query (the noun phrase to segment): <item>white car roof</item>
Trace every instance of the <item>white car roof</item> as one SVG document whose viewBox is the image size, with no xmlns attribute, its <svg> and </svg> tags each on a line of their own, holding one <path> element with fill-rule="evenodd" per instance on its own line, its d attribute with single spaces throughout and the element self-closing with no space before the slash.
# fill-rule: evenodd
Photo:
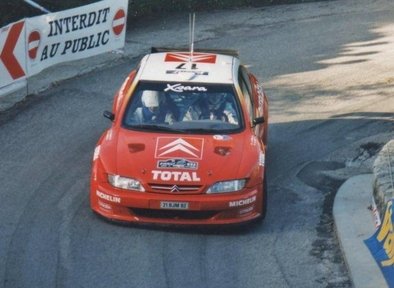
<svg viewBox="0 0 394 288">
<path fill-rule="evenodd" d="M 216 83 L 228 84 L 233 83 L 237 73 L 239 64 L 239 58 L 232 56 L 219 54 L 194 52 L 190 58 L 191 52 L 161 52 L 146 55 L 141 61 L 141 65 L 137 76 L 140 80 L 157 81 L 180 82 Z"/>
</svg>

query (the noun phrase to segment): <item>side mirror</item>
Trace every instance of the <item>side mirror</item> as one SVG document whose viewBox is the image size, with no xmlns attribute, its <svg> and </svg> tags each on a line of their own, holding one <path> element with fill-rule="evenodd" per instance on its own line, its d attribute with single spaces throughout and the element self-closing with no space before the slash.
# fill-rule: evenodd
<svg viewBox="0 0 394 288">
<path fill-rule="evenodd" d="M 262 124 L 266 121 L 265 120 L 263 116 L 261 117 L 260 117 L 253 119 L 253 127 L 260 124 Z"/>
<path fill-rule="evenodd" d="M 104 117 L 112 121 L 114 121 L 115 117 L 115 114 L 111 113 L 113 112 L 108 111 L 104 111 L 103 114 Z"/>
</svg>

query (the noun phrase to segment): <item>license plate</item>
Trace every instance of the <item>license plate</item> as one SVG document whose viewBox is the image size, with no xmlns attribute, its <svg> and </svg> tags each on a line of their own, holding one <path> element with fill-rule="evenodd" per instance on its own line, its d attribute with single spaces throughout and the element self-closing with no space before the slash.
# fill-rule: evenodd
<svg viewBox="0 0 394 288">
<path fill-rule="evenodd" d="M 161 201 L 160 204 L 160 208 L 163 209 L 174 209 L 185 210 L 189 209 L 189 203 L 187 202 L 177 202 Z"/>
</svg>

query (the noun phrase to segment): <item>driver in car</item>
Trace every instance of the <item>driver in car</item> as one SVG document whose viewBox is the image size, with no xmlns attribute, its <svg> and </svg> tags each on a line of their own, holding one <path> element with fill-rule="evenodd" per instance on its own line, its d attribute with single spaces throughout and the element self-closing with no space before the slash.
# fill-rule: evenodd
<svg viewBox="0 0 394 288">
<path fill-rule="evenodd" d="M 148 90 L 143 90 L 141 97 L 142 107 L 137 108 L 134 113 L 134 119 L 139 123 L 148 123 L 146 124 L 155 123 L 160 123 L 173 124 L 176 118 L 174 114 L 175 114 L 171 108 L 167 103 L 163 97 L 160 97 L 160 93 L 158 91 Z"/>
<path fill-rule="evenodd" d="M 238 124 L 238 119 L 235 111 L 231 102 L 227 100 L 227 96 L 226 93 L 211 93 L 206 95 L 204 99 L 199 100 L 190 107 L 184 116 L 183 121 L 198 120 L 218 120 L 223 122 L 227 122 L 233 124 Z"/>
</svg>

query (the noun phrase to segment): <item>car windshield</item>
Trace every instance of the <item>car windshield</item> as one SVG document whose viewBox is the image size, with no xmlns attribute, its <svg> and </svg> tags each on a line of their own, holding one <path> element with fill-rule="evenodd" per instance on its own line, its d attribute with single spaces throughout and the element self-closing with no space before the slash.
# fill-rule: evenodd
<svg viewBox="0 0 394 288">
<path fill-rule="evenodd" d="M 123 120 L 123 126 L 129 129 L 133 129 L 147 131 L 158 131 L 162 132 L 207 134 L 224 133 L 229 133 L 239 131 L 242 127 L 242 119 L 238 100 L 234 92 L 233 86 L 228 84 L 186 83 L 148 82 L 140 82 L 130 99 Z"/>
</svg>

